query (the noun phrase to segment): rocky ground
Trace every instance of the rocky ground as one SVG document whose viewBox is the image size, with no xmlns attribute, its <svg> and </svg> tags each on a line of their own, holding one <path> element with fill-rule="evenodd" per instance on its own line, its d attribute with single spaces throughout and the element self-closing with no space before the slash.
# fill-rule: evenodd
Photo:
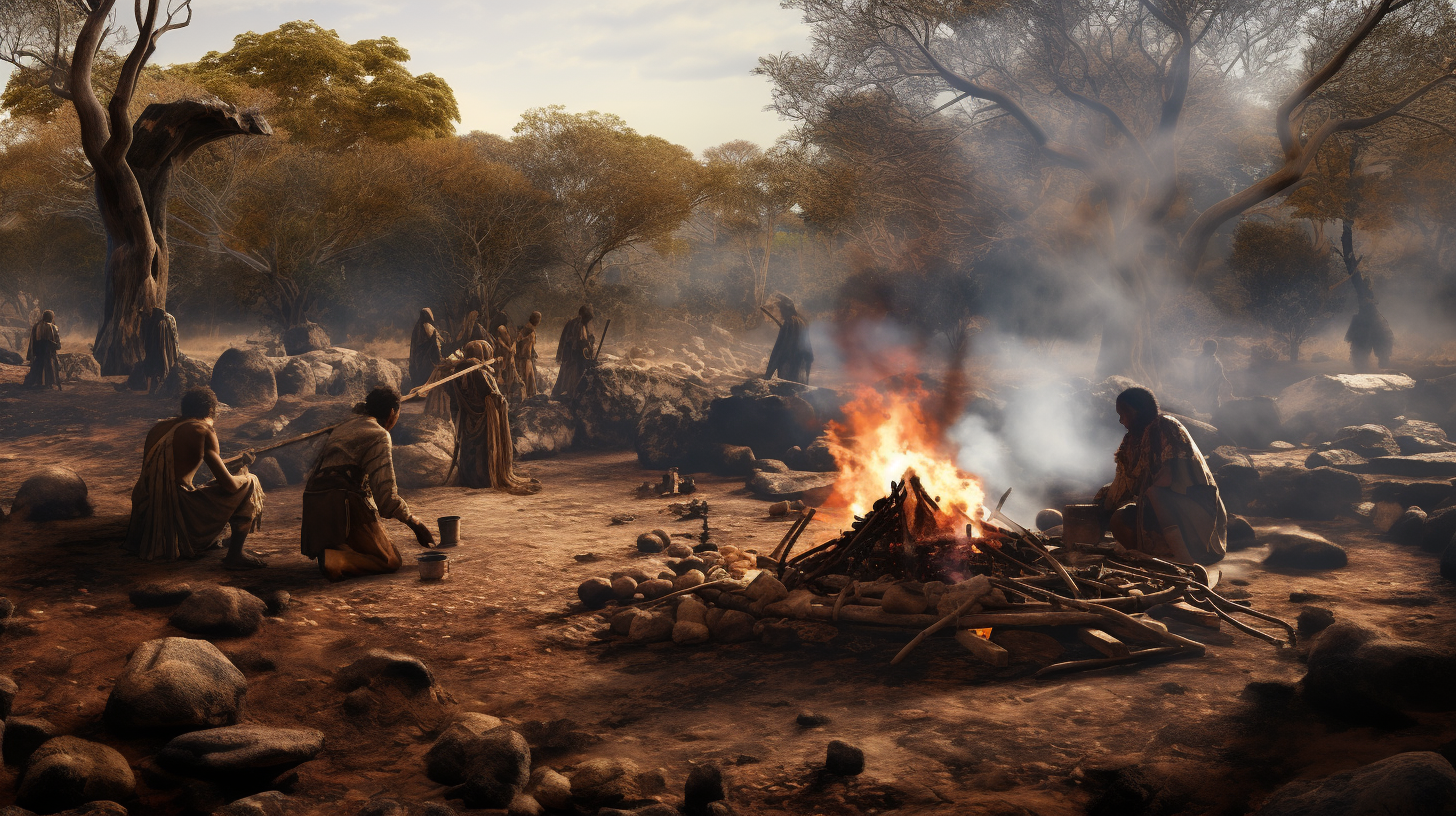
<svg viewBox="0 0 1456 816">
<path fill-rule="evenodd" d="M 634 539 L 645 530 L 693 531 L 700 522 L 675 522 L 664 498 L 638 498 L 637 486 L 662 474 L 642 469 L 632 452 L 573 452 L 528 464 L 545 489 L 524 497 L 450 487 L 405 491 L 419 516 L 463 515 L 462 546 L 451 552 L 451 577 L 442 583 L 420 583 L 412 559 L 420 550 L 402 525 L 390 526 L 407 564 L 399 574 L 330 585 L 297 552 L 301 486 L 270 490 L 265 528 L 249 544 L 271 562 L 265 572 L 224 572 L 217 553 L 176 565 L 139 562 L 119 550 L 144 430 L 173 406 L 97 382 L 82 382 L 57 395 L 20 392 L 9 368 L 0 374 L 0 495 L 8 499 L 39 466 L 62 465 L 85 476 L 96 513 L 88 519 L 0 526 L 0 590 L 16 608 L 0 639 L 0 673 L 16 682 L 9 734 L 42 728 L 112 747 L 135 772 L 136 794 L 123 803 L 133 814 L 207 813 L 241 792 L 158 767 L 169 735 L 124 733 L 102 714 L 133 649 L 157 638 L 189 636 L 169 621 L 174 607 L 137 608 L 128 594 L 154 582 L 241 588 L 279 605 L 280 590 L 292 598 L 249 636 L 208 637 L 247 677 L 241 723 L 322 732 L 323 748 L 285 787 L 289 799 L 233 813 L 421 813 L 424 803 L 444 803 L 447 788 L 426 775 L 426 753 L 450 722 L 471 711 L 504 719 L 532 743 L 531 763 L 570 775 L 601 771 L 603 759 L 629 761 L 635 797 L 682 805 L 684 784 L 700 765 L 722 767 L 728 803 L 742 814 L 956 813 L 1013 816 L 1094 813 L 1248 813 L 1289 780 L 1320 778 L 1403 752 L 1436 750 L 1456 739 L 1456 713 L 1411 711 L 1402 727 L 1358 725 L 1312 707 L 1299 688 L 1305 648 L 1284 652 L 1241 634 L 1183 631 L 1210 644 L 1204 659 L 1040 680 L 1028 678 L 1046 655 L 1018 655 L 1008 670 L 977 665 L 951 638 L 931 640 L 900 666 L 887 665 L 906 638 L 848 626 L 784 652 L 757 643 L 637 646 L 596 638 L 603 624 L 595 615 L 568 615 L 579 583 L 592 576 L 660 562 L 637 552 Z M 1266 546 L 1234 552 L 1223 564 L 1223 587 L 1292 622 L 1306 605 L 1445 649 L 1456 647 L 1456 599 L 1430 553 L 1388 542 L 1357 515 L 1297 523 L 1345 547 L 1349 566 L 1320 572 L 1265 567 Z M 734 477 L 701 476 L 698 497 L 709 500 L 714 541 L 768 552 L 788 527 Z M 350 681 L 349 667 L 378 648 L 419 659 L 433 675 L 425 694 Z M 864 752 L 864 773 L 840 777 L 823 772 L 827 747 L 839 739 Z M 0 808 L 14 801 L 21 765 L 0 771 Z M 1262 454 L 1259 466 L 1301 462 L 1310 449 Z M 224 435 L 265 412 L 231 411 L 219 420 Z M 1251 516 L 1256 529 L 1291 521 Z M 811 528 L 807 540 L 826 540 L 832 531 Z M 392 811 L 382 797 L 408 804 Z"/>
</svg>

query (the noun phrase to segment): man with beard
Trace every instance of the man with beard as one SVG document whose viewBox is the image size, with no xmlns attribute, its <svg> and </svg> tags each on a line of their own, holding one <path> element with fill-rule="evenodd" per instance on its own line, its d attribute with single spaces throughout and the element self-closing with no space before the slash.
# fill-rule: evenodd
<svg viewBox="0 0 1456 816">
<path fill-rule="evenodd" d="M 1146 388 L 1132 387 L 1119 394 L 1115 406 L 1120 423 L 1128 430 L 1115 456 L 1116 470 L 1113 482 L 1101 490 L 1097 497 L 1116 541 L 1123 546 L 1149 556 L 1181 563 L 1206 565 L 1219 561 L 1226 551 L 1228 517 L 1216 484 L 1198 447 L 1180 421 L 1161 413 L 1156 397 Z"/>
<path fill-rule="evenodd" d="M 134 488 L 126 548 L 145 560 L 174 560 L 193 557 L 211 548 L 220 538 L 225 527 L 232 529 L 223 565 L 231 569 L 250 569 L 267 566 L 263 560 L 242 550 L 246 539 L 262 517 L 264 497 L 258 478 L 245 470 L 253 460 L 252 454 L 243 454 L 238 473 L 230 473 L 220 454 L 219 442 L 213 426 L 218 406 L 217 398 L 209 387 L 191 389 L 182 397 L 180 416 L 157 423 L 146 437 L 142 472 Z M 195 488 L 192 479 L 205 461 L 216 481 Z"/>
<path fill-rule="evenodd" d="M 456 441 L 458 469 L 457 485 L 474 488 L 492 488 L 519 495 L 535 493 L 540 489 L 540 482 L 514 474 L 514 453 L 506 399 L 487 368 L 480 368 L 450 382 L 455 411 Z M 492 351 L 484 341 L 474 341 L 466 345 L 463 359 L 457 366 L 457 370 L 463 370 L 492 358 Z"/>
<path fill-rule="evenodd" d="M 327 437 L 304 489 L 301 546 L 302 555 L 317 559 L 320 571 L 333 582 L 357 576 L 397 572 L 403 561 L 384 528 L 381 518 L 395 518 L 411 529 L 421 547 L 433 546 L 434 537 L 424 522 L 414 516 L 397 491 L 389 432 L 399 420 L 401 397 L 393 387 L 380 386 L 353 408 L 356 416 L 336 426 Z"/>
<path fill-rule="evenodd" d="M 521 327 L 515 346 L 515 364 L 524 399 L 529 399 L 537 394 L 536 369 L 537 354 L 535 349 L 536 329 L 542 318 L 541 312 L 533 310 L 526 324 Z"/>
<path fill-rule="evenodd" d="M 442 345 L 443 339 L 436 327 L 432 310 L 423 307 L 411 334 L 409 369 L 411 387 L 417 387 L 427 382 L 434 369 L 443 359 Z"/>
<path fill-rule="evenodd" d="M 141 366 L 147 389 L 149 395 L 153 394 L 166 380 L 172 368 L 176 365 L 179 356 L 177 324 L 174 317 L 161 308 L 156 306 L 144 324 L 143 335 L 145 356 Z"/>
<path fill-rule="evenodd" d="M 782 379 L 808 384 L 813 360 L 813 353 L 809 338 L 807 321 L 800 316 L 793 301 L 781 293 L 777 297 L 781 319 L 778 335 L 770 355 L 765 379 L 772 379 L 776 373 Z"/>
<path fill-rule="evenodd" d="M 552 393 L 552 398 L 565 400 L 575 396 L 580 380 L 595 356 L 595 337 L 589 329 L 595 315 L 591 305 L 583 305 L 579 310 L 578 316 L 567 322 L 562 331 L 556 352 L 559 369 Z"/>
<path fill-rule="evenodd" d="M 54 321 L 54 313 L 50 310 L 45 310 L 32 328 L 26 358 L 31 367 L 24 380 L 24 385 L 38 387 L 54 387 L 61 391 L 58 366 L 58 355 L 61 345 L 59 331 Z"/>
</svg>

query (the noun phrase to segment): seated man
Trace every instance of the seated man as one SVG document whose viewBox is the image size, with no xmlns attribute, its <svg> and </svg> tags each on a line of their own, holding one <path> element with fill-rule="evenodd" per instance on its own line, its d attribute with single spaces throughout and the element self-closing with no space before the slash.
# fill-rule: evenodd
<svg viewBox="0 0 1456 816">
<path fill-rule="evenodd" d="M 1120 423 L 1128 430 L 1116 455 L 1116 474 L 1112 483 L 1101 490 L 1097 498 L 1109 518 L 1109 527 L 1116 540 L 1126 548 L 1154 557 L 1186 564 L 1211 564 L 1221 559 L 1226 551 L 1228 517 L 1210 470 L 1185 427 L 1177 420 L 1162 414 L 1155 396 L 1147 389 L 1136 387 L 1123 391 L 1115 402 Z"/>
<path fill-rule="evenodd" d="M 389 432 L 399 419 L 401 398 L 395 388 L 378 387 L 353 409 L 359 415 L 343 422 L 329 433 L 306 485 L 303 500 L 301 551 L 305 556 L 317 559 L 320 571 L 334 582 L 348 577 L 396 572 L 403 561 L 382 525 L 381 516 L 399 520 L 412 529 L 420 546 L 430 547 L 435 542 L 432 533 L 397 493 Z"/>
<path fill-rule="evenodd" d="M 230 524 L 231 536 L 223 564 L 230 569 L 248 569 L 266 566 L 264 560 L 243 551 L 244 540 L 262 515 L 264 495 L 257 477 L 246 472 L 254 457 L 244 453 L 238 474 L 230 473 L 220 455 L 219 441 L 213 427 L 219 401 L 209 387 L 190 389 L 182 398 L 180 416 L 158 423 L 147 435 L 142 473 L 132 493 L 132 511 L 126 548 L 147 560 L 170 560 L 193 557 L 212 547 Z M 205 460 L 216 481 L 196 488 L 191 480 Z"/>
</svg>

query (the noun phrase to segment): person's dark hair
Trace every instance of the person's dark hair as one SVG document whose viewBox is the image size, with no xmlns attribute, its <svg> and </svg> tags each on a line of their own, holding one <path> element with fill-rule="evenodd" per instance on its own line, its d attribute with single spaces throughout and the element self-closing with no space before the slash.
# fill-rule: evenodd
<svg viewBox="0 0 1456 816">
<path fill-rule="evenodd" d="M 589 305 L 582 305 L 579 310 L 579 316 L 586 322 L 591 322 L 594 318 L 594 309 Z"/>
<path fill-rule="evenodd" d="M 49 323 L 54 321 L 54 312 L 51 310 L 46 310 L 42 313 L 41 318 L 42 322 L 46 322 Z"/>
<path fill-rule="evenodd" d="M 390 386 L 379 386 L 372 390 L 363 402 L 356 404 L 354 408 L 354 413 L 370 416 L 381 422 L 387 420 L 391 413 L 399 408 L 401 404 L 401 395 L 396 389 Z"/>
<path fill-rule="evenodd" d="M 1141 387 L 1133 387 L 1125 390 L 1116 398 L 1116 404 L 1131 410 L 1140 423 L 1146 423 L 1154 420 L 1160 415 L 1160 407 L 1156 397 L 1151 390 Z"/>
<path fill-rule="evenodd" d="M 1218 349 L 1218 341 L 1215 339 L 1207 339 L 1203 345 L 1203 351 L 1205 355 L 1217 354 Z"/>
<path fill-rule="evenodd" d="M 181 400 L 180 412 L 182 417 L 194 419 L 206 419 L 215 415 L 219 402 L 213 390 L 208 387 L 195 387 L 185 392 Z"/>
</svg>

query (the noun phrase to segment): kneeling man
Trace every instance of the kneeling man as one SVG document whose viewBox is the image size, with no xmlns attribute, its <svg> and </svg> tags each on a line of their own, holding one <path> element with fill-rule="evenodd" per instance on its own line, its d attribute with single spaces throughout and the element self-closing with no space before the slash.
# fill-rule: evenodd
<svg viewBox="0 0 1456 816">
<path fill-rule="evenodd" d="M 190 389 L 182 398 L 180 416 L 160 422 L 147 434 L 142 472 L 132 494 L 132 511 L 126 548 L 147 560 L 170 560 L 193 557 L 214 546 L 228 525 L 232 530 L 224 565 L 232 569 L 248 569 L 266 566 L 265 561 L 242 550 L 245 540 L 262 515 L 264 494 L 257 478 L 245 469 L 253 460 L 252 454 L 243 454 L 241 469 L 233 475 L 222 460 L 214 423 L 219 401 L 209 387 Z M 191 480 L 205 460 L 216 481 L 195 488 Z"/>
<path fill-rule="evenodd" d="M 1162 414 L 1153 392 L 1136 386 L 1121 393 L 1115 402 L 1119 421 L 1128 430 L 1116 455 L 1116 474 L 1112 483 L 1101 490 L 1097 497 L 1109 519 L 1109 528 L 1120 545 L 1150 556 L 1181 563 L 1208 565 L 1221 559 L 1226 551 L 1228 517 L 1211 472 L 1185 427 L 1176 419 Z"/>
<path fill-rule="evenodd" d="M 319 570 L 333 582 L 355 576 L 397 572 L 403 562 L 381 522 L 381 517 L 397 519 L 412 529 L 420 546 L 430 547 L 435 542 L 429 528 L 413 514 L 397 492 L 389 431 L 399 419 L 401 395 L 391 387 L 378 387 L 353 409 L 358 415 L 336 426 L 328 436 L 304 491 L 301 551 L 305 556 L 318 559 Z"/>
</svg>

